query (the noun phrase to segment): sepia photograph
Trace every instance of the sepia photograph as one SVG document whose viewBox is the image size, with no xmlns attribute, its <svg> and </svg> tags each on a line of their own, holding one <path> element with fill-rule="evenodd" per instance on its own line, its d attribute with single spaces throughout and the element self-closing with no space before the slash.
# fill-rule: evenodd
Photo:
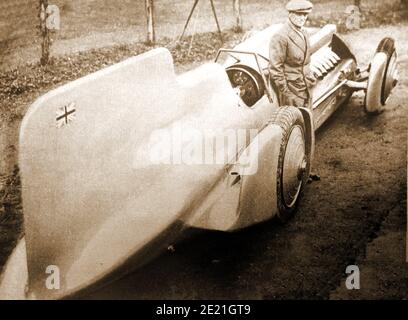
<svg viewBox="0 0 408 320">
<path fill-rule="evenodd" d="M 0 300 L 159 300 L 151 311 L 155 316 L 240 315 L 255 318 L 248 300 L 408 300 L 407 180 L 408 66 L 408 0 L 0 0 Z M 225 301 L 193 308 L 181 302 L 190 300 Z"/>
</svg>

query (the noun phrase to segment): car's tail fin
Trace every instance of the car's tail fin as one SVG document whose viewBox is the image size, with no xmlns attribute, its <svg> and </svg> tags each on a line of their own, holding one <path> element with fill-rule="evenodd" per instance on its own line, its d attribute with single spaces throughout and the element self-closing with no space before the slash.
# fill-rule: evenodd
<svg viewBox="0 0 408 320">
<path fill-rule="evenodd" d="M 202 167 L 149 162 L 148 146 L 152 133 L 186 122 L 196 126 L 227 127 L 240 118 L 232 115 L 238 102 L 223 67 L 215 64 L 208 64 L 182 76 L 176 77 L 170 52 L 162 47 L 129 59 L 53 90 L 37 100 L 29 109 L 22 122 L 20 136 L 19 162 L 21 175 L 28 273 L 28 297 L 43 298 L 60 298 L 90 287 L 122 268 L 131 265 L 138 254 L 143 260 L 161 249 L 156 239 L 163 245 L 180 232 L 180 222 L 211 188 L 224 171 L 223 165 Z M 203 119 L 200 112 L 206 112 L 208 116 Z M 164 143 L 157 143 L 165 148 L 170 147 Z M 58 283 L 52 281 L 58 275 Z"/>
<path fill-rule="evenodd" d="M 132 232 L 136 234 L 143 231 L 145 239 L 140 239 L 140 244 L 161 231 L 177 217 L 158 216 L 154 225 L 145 222 L 151 220 L 147 211 L 135 218 L 132 214 L 132 206 L 146 186 L 138 184 L 148 173 L 134 170 L 132 150 L 136 150 L 139 142 L 153 130 L 180 116 L 180 96 L 177 89 L 171 54 L 165 49 L 156 49 L 129 59 L 53 90 L 37 100 L 29 109 L 21 125 L 19 163 L 21 172 L 29 280 L 29 288 L 39 297 L 57 297 L 86 284 L 110 270 L 115 263 L 125 256 L 130 244 L 123 240 L 124 230 L 117 225 L 140 225 Z M 59 290 L 54 290 L 46 287 L 47 269 L 51 265 L 56 266 L 61 277 Z M 89 245 L 90 239 L 101 232 L 106 239 L 99 239 L 101 245 L 104 240 L 106 245 L 83 252 L 85 247 Z M 91 260 L 96 253 L 105 257 L 98 262 Z M 116 252 L 112 246 L 119 245 L 118 241 L 124 241 L 120 250 Z M 112 220 L 112 227 L 103 232 L 108 219 Z M 116 254 L 107 254 L 111 249 Z M 83 267 L 77 268 L 78 263 Z"/>
</svg>

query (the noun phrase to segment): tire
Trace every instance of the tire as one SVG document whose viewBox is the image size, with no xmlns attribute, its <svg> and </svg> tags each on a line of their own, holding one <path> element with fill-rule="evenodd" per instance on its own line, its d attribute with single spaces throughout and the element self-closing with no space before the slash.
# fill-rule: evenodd
<svg viewBox="0 0 408 320">
<path fill-rule="evenodd" d="M 278 166 L 276 175 L 277 183 L 277 204 L 278 212 L 277 217 L 281 222 L 285 222 L 292 217 L 295 212 L 303 192 L 303 189 L 307 181 L 310 168 L 310 159 L 307 155 L 306 129 L 302 114 L 299 109 L 291 106 L 284 106 L 277 109 L 272 116 L 270 122 L 281 127 L 282 131 L 282 135 L 278 160 Z"/>
<path fill-rule="evenodd" d="M 382 39 L 377 48 L 376 52 L 384 52 L 387 56 L 387 63 L 385 73 L 381 90 L 381 102 L 384 106 L 392 88 L 396 85 L 391 82 L 393 80 L 392 77 L 396 67 L 396 60 L 397 56 L 395 46 L 395 42 L 393 38 L 389 38 Z"/>
<path fill-rule="evenodd" d="M 397 81 L 396 77 L 397 75 L 397 62 L 396 64 L 397 57 L 394 40 L 388 37 L 382 39 L 378 45 L 374 56 L 370 65 L 370 71 L 367 85 L 367 89 L 364 102 L 366 112 L 372 114 L 377 114 L 381 113 L 388 97 L 391 91 L 395 86 Z"/>
</svg>

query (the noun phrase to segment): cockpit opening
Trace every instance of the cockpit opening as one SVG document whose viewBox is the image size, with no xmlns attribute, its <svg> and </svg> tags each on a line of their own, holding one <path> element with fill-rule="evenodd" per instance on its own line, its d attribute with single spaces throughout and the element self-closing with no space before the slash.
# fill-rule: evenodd
<svg viewBox="0 0 408 320">
<path fill-rule="evenodd" d="M 233 88 L 237 89 L 237 92 L 242 100 L 248 107 L 252 107 L 265 93 L 265 86 L 263 80 L 261 76 L 258 72 L 247 66 L 238 64 L 232 66 L 227 68 L 226 71 L 230 81 Z"/>
</svg>

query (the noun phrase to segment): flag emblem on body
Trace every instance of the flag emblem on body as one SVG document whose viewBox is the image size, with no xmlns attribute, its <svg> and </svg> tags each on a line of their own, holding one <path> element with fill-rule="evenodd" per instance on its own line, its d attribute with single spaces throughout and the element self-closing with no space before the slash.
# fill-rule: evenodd
<svg viewBox="0 0 408 320">
<path fill-rule="evenodd" d="M 75 120 L 76 115 L 75 113 L 76 111 L 74 102 L 71 102 L 71 103 L 62 107 L 59 107 L 56 112 L 56 126 L 57 128 L 61 128 L 62 126 L 70 124 L 73 120 Z"/>
</svg>

